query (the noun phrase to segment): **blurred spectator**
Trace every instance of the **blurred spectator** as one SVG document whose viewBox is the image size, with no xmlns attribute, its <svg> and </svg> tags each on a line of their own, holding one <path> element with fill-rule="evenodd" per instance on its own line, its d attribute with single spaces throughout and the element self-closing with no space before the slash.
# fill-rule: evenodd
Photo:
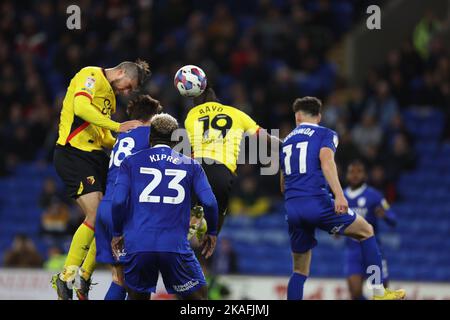
<svg viewBox="0 0 450 320">
<path fill-rule="evenodd" d="M 377 164 L 372 167 L 370 173 L 369 180 L 369 184 L 384 194 L 386 199 L 389 203 L 393 203 L 396 199 L 397 195 L 396 192 L 395 185 L 389 182 L 387 178 L 386 173 L 382 165 Z"/>
<path fill-rule="evenodd" d="M 54 236 L 63 236 L 69 234 L 69 228 L 70 216 L 69 207 L 58 199 L 54 197 L 44 211 L 41 217 L 41 227 L 43 235 Z"/>
<path fill-rule="evenodd" d="M 439 30 L 440 26 L 440 22 L 437 20 L 432 11 L 428 11 L 415 28 L 413 36 L 414 41 L 414 45 L 417 51 L 423 58 L 427 58 L 429 53 L 429 44 L 433 35 Z"/>
<path fill-rule="evenodd" d="M 60 244 L 66 241 L 68 236 L 72 234 L 74 221 L 73 221 L 70 210 L 70 201 L 57 187 L 56 182 L 53 177 L 47 177 L 44 182 L 42 190 L 39 196 L 39 205 L 43 210 L 41 217 L 40 233 L 47 244 L 47 245 L 51 247 L 55 245 Z"/>
<path fill-rule="evenodd" d="M 378 120 L 383 128 L 386 128 L 389 124 L 394 116 L 398 113 L 398 106 L 396 100 L 391 95 L 389 85 L 386 81 L 379 81 L 376 86 L 375 91 L 375 95 L 369 98 L 367 102 L 365 113 L 366 115 L 370 115 Z"/>
<path fill-rule="evenodd" d="M 5 252 L 4 256 L 3 263 L 5 267 L 30 268 L 37 268 L 42 267 L 43 263 L 43 259 L 36 249 L 34 244 L 32 240 L 25 235 L 20 234 L 15 237 L 11 248 Z"/>
<path fill-rule="evenodd" d="M 392 93 L 395 98 L 398 102 L 400 108 L 403 108 L 409 105 L 410 101 L 410 92 L 406 82 L 404 78 L 404 75 L 398 70 L 393 70 L 389 75 L 389 81 L 391 88 Z"/>
<path fill-rule="evenodd" d="M 355 144 L 352 139 L 351 132 L 350 130 L 345 129 L 345 131 L 339 133 L 339 145 L 336 151 L 336 161 L 341 167 L 345 169 L 354 159 L 358 159 L 361 155 L 358 148 Z"/>
<path fill-rule="evenodd" d="M 370 157 L 371 153 L 373 149 L 379 146 L 382 140 L 383 136 L 383 132 L 380 126 L 376 121 L 376 120 L 373 116 L 369 114 L 364 114 L 362 120 L 362 122 L 354 127 L 352 131 L 352 138 L 358 149 L 365 157 Z"/>
<path fill-rule="evenodd" d="M 336 126 L 339 121 L 347 118 L 347 111 L 344 105 L 343 101 L 342 92 L 337 91 L 330 95 L 330 96 L 326 102 L 322 114 L 322 119 L 321 124 L 334 130 L 336 129 Z"/>
<path fill-rule="evenodd" d="M 232 214 L 237 215 L 246 215 L 256 217 L 265 214 L 269 211 L 270 205 L 270 201 L 268 197 L 262 196 L 259 194 L 257 185 L 258 185 L 256 178 L 252 176 L 248 176 L 238 180 L 237 185 L 238 190 L 237 191 L 238 197 L 235 196 L 231 198 L 229 207 Z"/>
<path fill-rule="evenodd" d="M 57 189 L 57 187 L 56 182 L 53 177 L 47 177 L 44 182 L 43 188 L 39 197 L 39 206 L 43 209 L 47 209 L 52 203 L 53 202 L 58 200 L 62 201 L 66 199 L 65 198 L 64 194 Z"/>
<path fill-rule="evenodd" d="M 62 269 L 64 265 L 65 261 L 67 255 L 63 254 L 63 251 L 57 246 L 53 246 L 48 249 L 48 258 L 45 262 L 44 265 L 44 269 L 48 271 L 55 272 L 56 272 Z"/>
<path fill-rule="evenodd" d="M 349 92 L 349 96 L 347 102 L 347 109 L 349 113 L 349 120 L 348 122 L 351 127 L 354 124 L 358 124 L 363 114 L 365 106 L 365 97 L 363 89 L 360 87 L 352 87 Z"/>
<path fill-rule="evenodd" d="M 237 273 L 238 269 L 237 256 L 232 246 L 232 242 L 227 238 L 222 237 L 219 242 L 218 248 L 216 250 L 213 256 L 212 268 L 213 268 L 215 274 L 232 274 Z"/>
<path fill-rule="evenodd" d="M 409 145 L 406 135 L 399 133 L 394 138 L 391 147 L 387 153 L 387 156 L 385 160 L 386 173 L 388 177 L 390 177 L 391 181 L 396 181 L 402 171 L 409 170 L 413 169 L 415 165 L 415 155 L 412 151 Z"/>
</svg>

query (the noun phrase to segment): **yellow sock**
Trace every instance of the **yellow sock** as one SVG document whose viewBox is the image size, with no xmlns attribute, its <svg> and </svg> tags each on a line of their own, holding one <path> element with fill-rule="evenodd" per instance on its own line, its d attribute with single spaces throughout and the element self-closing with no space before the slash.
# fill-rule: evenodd
<svg viewBox="0 0 450 320">
<path fill-rule="evenodd" d="M 60 276 L 63 281 L 68 281 L 74 277 L 77 270 L 87 255 L 91 244 L 94 238 L 94 228 L 89 225 L 88 223 L 84 222 L 77 230 L 74 235 L 71 244 L 64 266 L 64 269 Z"/>
<path fill-rule="evenodd" d="M 95 237 L 91 244 L 90 248 L 84 261 L 81 267 L 80 272 L 81 276 L 86 280 L 90 280 L 89 279 L 94 271 L 96 266 L 96 248 Z"/>
</svg>

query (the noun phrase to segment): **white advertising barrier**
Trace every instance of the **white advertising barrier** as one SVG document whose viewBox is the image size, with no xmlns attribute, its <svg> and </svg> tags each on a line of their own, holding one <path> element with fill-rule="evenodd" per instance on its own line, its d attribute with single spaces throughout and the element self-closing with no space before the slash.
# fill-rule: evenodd
<svg viewBox="0 0 450 320">
<path fill-rule="evenodd" d="M 57 300 L 56 292 L 52 287 L 50 281 L 54 273 L 38 269 L 14 269 L 0 268 L 0 300 Z M 92 289 L 89 295 L 91 300 L 103 300 L 108 289 L 111 283 L 111 272 L 103 270 L 94 271 Z M 170 299 L 174 298 L 165 291 L 161 278 L 158 281 L 156 294 L 151 298 L 155 299 Z"/>
<path fill-rule="evenodd" d="M 0 300 L 56 300 L 56 293 L 50 283 L 52 273 L 46 271 L 33 269 L 0 269 Z M 228 299 L 249 300 L 262 299 L 273 300 L 286 299 L 287 285 L 289 279 L 285 277 L 232 276 L 221 276 L 218 281 L 228 287 L 231 293 Z M 306 283 L 304 295 L 305 299 L 326 300 L 349 299 L 345 279 L 336 279 L 310 278 Z M 394 282 L 390 287 L 407 289 L 407 299 L 443 299 L 450 300 L 450 283 Z M 93 282 L 98 284 L 93 286 L 90 295 L 91 300 L 102 300 L 109 287 L 112 278 L 108 271 L 99 270 L 94 273 Z M 157 288 L 157 294 L 153 295 L 153 299 L 172 299 L 165 291 L 160 278 Z"/>
<path fill-rule="evenodd" d="M 235 299 L 239 300 L 250 299 L 285 300 L 287 292 L 288 277 L 273 277 L 227 276 L 220 278 L 220 282 L 228 287 L 231 293 L 228 299 Z M 350 298 L 345 279 L 309 278 L 305 284 L 304 293 L 304 299 L 313 300 L 341 300 Z M 392 281 L 389 286 L 394 289 L 403 288 L 407 291 L 407 299 L 414 300 L 450 300 L 450 283 L 401 282 L 397 281 Z M 369 296 L 370 291 L 367 285 L 364 290 L 365 295 Z"/>
</svg>

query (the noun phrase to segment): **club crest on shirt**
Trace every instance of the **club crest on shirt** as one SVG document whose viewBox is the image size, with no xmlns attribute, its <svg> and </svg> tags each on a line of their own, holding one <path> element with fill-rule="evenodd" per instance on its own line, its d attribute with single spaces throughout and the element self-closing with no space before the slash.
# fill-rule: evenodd
<svg viewBox="0 0 450 320">
<path fill-rule="evenodd" d="M 358 197 L 357 203 L 359 207 L 364 207 L 366 204 L 366 198 L 364 197 L 360 197 L 359 199 Z"/>
<path fill-rule="evenodd" d="M 86 178 L 87 182 L 91 185 L 93 185 L 95 182 L 95 178 L 94 176 L 90 176 Z"/>
<path fill-rule="evenodd" d="M 85 83 L 85 87 L 90 89 L 94 88 L 95 82 L 96 81 L 95 78 L 91 77 L 87 77 L 87 79 Z"/>
<path fill-rule="evenodd" d="M 383 199 L 381 203 L 384 210 L 388 210 L 390 207 L 390 206 L 386 199 Z"/>
</svg>

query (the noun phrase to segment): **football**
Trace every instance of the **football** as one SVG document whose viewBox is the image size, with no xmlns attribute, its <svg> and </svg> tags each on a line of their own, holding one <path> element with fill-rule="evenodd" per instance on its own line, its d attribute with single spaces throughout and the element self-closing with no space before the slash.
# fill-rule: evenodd
<svg viewBox="0 0 450 320">
<path fill-rule="evenodd" d="M 200 68 L 194 65 L 187 65 L 180 68 L 176 73 L 174 79 L 174 84 L 177 89 L 182 96 L 187 97 L 196 97 L 202 94 L 206 87 L 207 83 L 207 78 L 205 72 Z"/>
</svg>

